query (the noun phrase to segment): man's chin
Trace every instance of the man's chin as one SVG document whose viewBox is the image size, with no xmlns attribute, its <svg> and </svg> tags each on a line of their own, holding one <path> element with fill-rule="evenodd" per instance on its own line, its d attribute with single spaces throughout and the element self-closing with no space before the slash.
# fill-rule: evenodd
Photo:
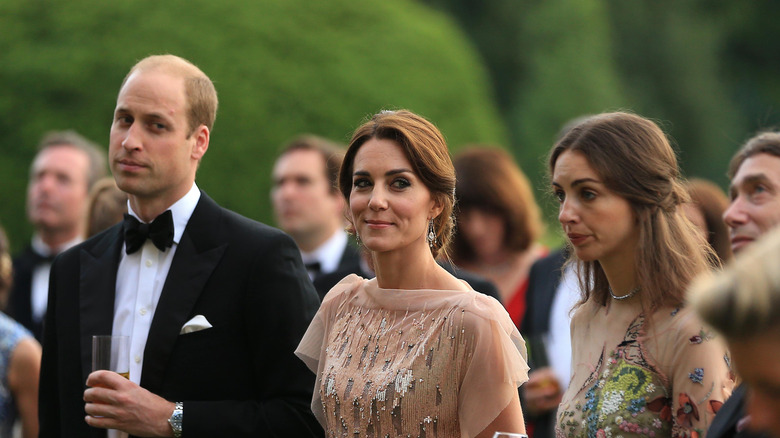
<svg viewBox="0 0 780 438">
<path fill-rule="evenodd" d="M 59 218 L 57 218 L 47 214 L 48 215 L 38 215 L 30 218 L 30 222 L 38 229 L 46 230 L 50 230 L 54 231 L 62 227 Z"/>
<path fill-rule="evenodd" d="M 747 247 L 755 241 L 752 239 L 741 239 L 736 241 L 732 241 L 731 246 L 732 251 L 735 255 L 736 254 Z"/>
</svg>

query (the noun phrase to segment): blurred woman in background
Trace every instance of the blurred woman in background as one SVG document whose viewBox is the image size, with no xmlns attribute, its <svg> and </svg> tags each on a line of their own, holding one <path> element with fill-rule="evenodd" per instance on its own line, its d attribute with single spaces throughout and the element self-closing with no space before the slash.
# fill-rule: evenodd
<svg viewBox="0 0 780 438">
<path fill-rule="evenodd" d="M 729 230 L 723 218 L 723 214 L 729 206 L 729 200 L 726 194 L 715 184 L 707 180 L 695 178 L 687 181 L 687 187 L 691 202 L 684 205 L 687 217 L 704 233 L 706 239 L 717 255 L 720 263 L 728 262 L 732 257 Z"/>
<path fill-rule="evenodd" d="M 680 176 L 674 151 L 660 128 L 651 121 L 628 113 L 610 113 L 593 116 L 570 130 L 552 149 L 549 160 L 552 190 L 560 203 L 559 219 L 571 248 L 583 295 L 572 317 L 572 377 L 557 413 L 557 437 L 606 437 L 630 434 L 653 437 L 704 437 L 711 420 L 733 388 L 725 348 L 688 308 L 683 308 L 685 289 L 696 275 L 709 270 L 713 254 L 704 237 L 686 217 L 682 205 L 690 200 Z"/>
<path fill-rule="evenodd" d="M 38 389 L 41 355 L 41 346 L 29 331 L 4 313 L 0 311 L 0 437 L 11 437 L 13 427 L 18 418 L 21 422 L 23 438 L 33 438 L 38 436 Z M 9 246 L 4 230 L 0 226 L 0 305 L 4 309 L 12 283 L 12 262 L 9 253 Z"/>
<path fill-rule="evenodd" d="M 97 181 L 93 186 L 89 195 L 87 210 L 86 230 L 85 237 L 89 238 L 110 227 L 122 221 L 125 213 L 127 213 L 127 194 L 118 188 L 113 177 L 106 177 Z"/>
<path fill-rule="evenodd" d="M 520 327 L 525 310 L 525 296 L 528 285 L 528 275 L 532 264 L 548 251 L 536 242 L 543 231 L 540 210 L 535 200 L 529 181 L 509 154 L 501 149 L 484 147 L 471 147 L 455 155 L 454 162 L 457 177 L 456 190 L 457 203 L 456 212 L 457 231 L 454 236 L 453 261 L 457 266 L 482 276 L 491 281 L 498 287 L 502 302 L 516 326 Z"/>
</svg>

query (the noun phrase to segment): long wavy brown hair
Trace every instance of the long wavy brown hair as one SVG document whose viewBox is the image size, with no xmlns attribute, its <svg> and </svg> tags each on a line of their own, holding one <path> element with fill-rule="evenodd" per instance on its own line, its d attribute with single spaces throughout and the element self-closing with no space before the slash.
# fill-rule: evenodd
<svg viewBox="0 0 780 438">
<path fill-rule="evenodd" d="M 593 116 L 573 128 L 554 145 L 549 156 L 549 170 L 551 177 L 557 160 L 565 151 L 579 151 L 586 157 L 607 188 L 628 201 L 636 217 L 639 230 L 639 237 L 634 264 L 643 309 L 651 311 L 663 306 L 683 306 L 686 288 L 696 275 L 709 269 L 713 260 L 718 260 L 702 235 L 686 217 L 680 205 L 689 201 L 689 196 L 681 178 L 675 153 L 663 132 L 654 122 L 634 114 L 615 112 Z M 570 261 L 579 265 L 580 285 L 583 293 L 579 305 L 592 299 L 605 306 L 609 298 L 609 285 L 604 271 L 598 260 L 585 262 L 572 255 Z"/>
</svg>

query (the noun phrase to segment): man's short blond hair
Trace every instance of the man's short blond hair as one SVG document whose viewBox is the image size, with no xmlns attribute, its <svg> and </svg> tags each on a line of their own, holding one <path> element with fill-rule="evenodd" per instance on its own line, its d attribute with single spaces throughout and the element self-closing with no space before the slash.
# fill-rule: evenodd
<svg viewBox="0 0 780 438">
<path fill-rule="evenodd" d="M 186 59 L 173 55 L 167 54 L 165 55 L 154 55 L 146 57 L 134 65 L 125 77 L 120 88 L 122 89 L 130 76 L 134 73 L 139 71 L 143 72 L 161 70 L 169 74 L 180 77 L 184 80 L 187 103 L 186 113 L 188 118 L 189 130 L 188 137 L 201 125 L 205 125 L 211 132 L 215 121 L 218 105 L 217 93 L 213 83 L 209 77 L 195 65 Z"/>
</svg>

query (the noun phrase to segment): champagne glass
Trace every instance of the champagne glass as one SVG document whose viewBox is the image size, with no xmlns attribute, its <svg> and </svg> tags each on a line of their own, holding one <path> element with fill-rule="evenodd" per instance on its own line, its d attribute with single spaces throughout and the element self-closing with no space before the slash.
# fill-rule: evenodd
<svg viewBox="0 0 780 438">
<path fill-rule="evenodd" d="M 129 379 L 129 360 L 130 340 L 128 336 L 100 335 L 94 335 L 92 343 L 92 371 L 103 370 L 107 370 L 115 372 L 124 377 Z"/>
<path fill-rule="evenodd" d="M 493 438 L 529 438 L 526 434 L 503 432 L 498 431 L 494 433 Z"/>
</svg>

